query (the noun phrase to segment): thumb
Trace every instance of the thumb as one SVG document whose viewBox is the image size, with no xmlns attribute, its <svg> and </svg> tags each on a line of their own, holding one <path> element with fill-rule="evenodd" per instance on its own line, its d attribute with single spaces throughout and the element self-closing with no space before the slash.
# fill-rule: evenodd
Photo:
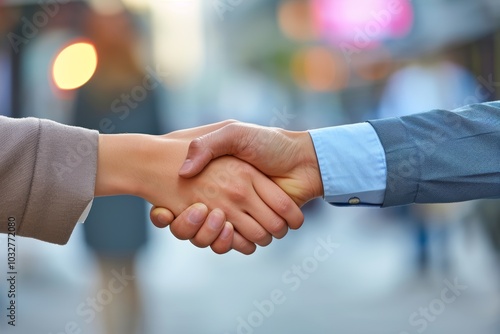
<svg viewBox="0 0 500 334">
<path fill-rule="evenodd" d="M 238 153 L 235 149 L 240 138 L 239 137 L 238 132 L 234 126 L 236 124 L 230 124 L 220 129 L 197 138 L 191 141 L 185 161 L 179 171 L 179 175 L 186 178 L 190 178 L 200 173 L 211 160 L 224 155 L 233 155 Z"/>
<path fill-rule="evenodd" d="M 150 213 L 150 218 L 152 222 L 156 227 L 160 228 L 164 228 L 173 222 L 174 218 L 175 218 L 174 214 L 170 211 L 168 209 L 155 206 L 151 208 Z"/>
</svg>

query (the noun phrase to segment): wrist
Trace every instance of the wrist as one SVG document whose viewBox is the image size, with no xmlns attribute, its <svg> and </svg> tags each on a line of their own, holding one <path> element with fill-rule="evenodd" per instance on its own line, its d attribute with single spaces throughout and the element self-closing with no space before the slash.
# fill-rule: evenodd
<svg viewBox="0 0 500 334">
<path fill-rule="evenodd" d="M 95 190 L 95 196 L 130 195 L 141 196 L 143 184 L 146 180 L 146 176 L 143 169 L 140 168 L 144 161 L 147 161 L 150 149 L 148 143 L 153 136 L 137 134 L 120 134 L 116 135 L 99 135 L 98 163 Z"/>
<path fill-rule="evenodd" d="M 305 170 L 310 187 L 312 198 L 323 197 L 324 193 L 322 179 L 317 156 L 312 138 L 308 131 L 301 131 L 297 132 L 290 132 L 293 140 L 297 143 L 299 155 L 297 161 L 297 167 Z"/>
</svg>

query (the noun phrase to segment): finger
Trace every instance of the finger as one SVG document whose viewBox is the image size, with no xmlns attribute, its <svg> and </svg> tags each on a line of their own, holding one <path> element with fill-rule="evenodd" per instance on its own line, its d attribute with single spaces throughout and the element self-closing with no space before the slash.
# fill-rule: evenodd
<svg viewBox="0 0 500 334">
<path fill-rule="evenodd" d="M 218 254 L 224 254 L 228 252 L 232 249 L 233 240 L 235 232 L 232 224 L 228 222 L 225 222 L 222 231 L 216 239 L 210 246 L 213 251 Z"/>
<path fill-rule="evenodd" d="M 302 212 L 295 202 L 277 185 L 265 176 L 261 174 L 258 176 L 254 177 L 253 181 L 254 189 L 263 202 L 267 204 L 276 214 L 283 218 L 291 229 L 297 229 L 301 227 L 304 221 L 304 217 Z M 270 231 L 273 235 L 283 233 L 279 221 L 267 221 L 266 230 Z M 257 221 L 264 222 L 258 218 Z"/>
<path fill-rule="evenodd" d="M 220 129 L 197 138 L 191 141 L 186 158 L 179 172 L 180 176 L 189 178 L 198 174 L 211 160 L 224 155 L 228 155 L 236 153 L 235 148 L 241 137 L 234 124 L 231 124 Z"/>
<path fill-rule="evenodd" d="M 200 203 L 196 203 L 191 206 L 180 214 L 170 225 L 170 229 L 173 235 L 179 239 L 184 240 L 193 238 L 203 225 L 203 223 L 206 219 L 208 214 L 208 209 L 205 204 Z"/>
<path fill-rule="evenodd" d="M 287 221 L 282 217 L 276 213 L 270 204 L 274 204 L 273 206 L 276 207 L 274 203 L 280 201 L 278 194 L 285 198 L 289 198 L 285 193 L 281 194 L 282 193 L 281 189 L 277 185 L 264 175 L 260 173 L 255 173 L 253 180 L 254 189 L 258 200 L 249 201 L 247 202 L 249 206 L 247 209 L 248 214 L 252 216 L 262 227 L 274 237 L 279 239 L 284 237 L 288 231 Z M 271 203 L 266 202 L 259 194 L 258 190 L 265 193 L 269 191 L 273 192 L 273 194 L 266 197 L 267 201 L 275 201 Z"/>
<path fill-rule="evenodd" d="M 267 230 L 262 227 L 260 223 L 256 221 L 253 217 L 245 213 L 241 212 L 236 212 L 232 214 L 228 214 L 229 219 L 238 233 L 247 240 L 260 246 L 264 247 L 268 245 L 272 242 L 272 236 Z"/>
<path fill-rule="evenodd" d="M 226 220 L 225 215 L 223 211 L 219 209 L 215 209 L 211 212 L 210 212 L 207 218 L 203 224 L 200 229 L 196 234 L 190 241 L 196 246 L 202 248 L 208 247 L 210 245 L 218 238 L 222 231 L 225 226 Z"/>
<path fill-rule="evenodd" d="M 249 255 L 255 252 L 256 248 L 257 248 L 255 244 L 249 241 L 240 234 L 240 233 L 236 231 L 235 230 L 234 235 L 232 242 L 232 249 L 233 249 L 243 254 L 248 255 Z"/>
<path fill-rule="evenodd" d="M 151 208 L 150 213 L 150 219 L 155 226 L 159 228 L 164 228 L 174 221 L 175 217 L 173 213 L 167 209 L 155 206 Z"/>
</svg>

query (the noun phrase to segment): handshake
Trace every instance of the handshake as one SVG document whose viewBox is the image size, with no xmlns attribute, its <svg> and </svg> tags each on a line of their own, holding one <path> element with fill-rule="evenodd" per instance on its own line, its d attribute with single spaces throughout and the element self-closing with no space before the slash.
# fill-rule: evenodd
<svg viewBox="0 0 500 334">
<path fill-rule="evenodd" d="M 323 195 L 323 186 L 313 143 L 308 132 L 292 132 L 281 129 L 264 127 L 232 121 L 225 121 L 219 123 L 170 133 L 162 136 L 154 136 L 138 134 L 100 135 L 95 196 L 129 194 L 142 197 L 154 205 L 150 214 L 153 224 L 158 227 L 170 226 L 171 231 L 177 238 L 190 241 L 198 247 L 211 247 L 214 252 L 221 254 L 233 249 L 245 254 L 254 253 L 256 245 L 265 246 L 271 243 L 273 237 L 280 238 L 285 236 L 289 228 L 296 229 L 302 225 L 304 217 L 299 207 L 312 199 Z"/>
</svg>

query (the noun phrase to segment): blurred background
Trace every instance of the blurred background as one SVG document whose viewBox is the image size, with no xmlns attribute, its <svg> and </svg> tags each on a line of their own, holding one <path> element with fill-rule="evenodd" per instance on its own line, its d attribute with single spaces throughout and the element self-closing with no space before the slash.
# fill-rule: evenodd
<svg viewBox="0 0 500 334">
<path fill-rule="evenodd" d="M 0 0 L 0 114 L 15 117 L 35 116 L 96 129 L 102 133 L 141 132 L 157 134 L 231 118 L 295 131 L 358 122 L 373 118 L 397 116 L 439 108 L 451 109 L 468 104 L 500 98 L 500 2 L 496 0 L 210 0 L 156 0 L 30 1 Z M 491 200 L 445 205 L 416 205 L 392 209 L 332 207 L 320 200 L 305 205 L 305 226 L 248 257 L 233 252 L 221 257 L 173 238 L 168 230 L 154 229 L 147 219 L 148 205 L 135 198 L 96 199 L 87 223 L 78 225 L 68 245 L 61 247 L 18 237 L 17 325 L 13 328 L 6 323 L 7 288 L 5 278 L 0 279 L 0 333 L 184 334 L 319 333 L 411 334 L 416 333 L 500 333 L 500 201 Z M 0 237 L 1 254 L 6 254 L 6 237 Z M 6 274 L 6 255 L 2 255 L 0 266 Z"/>
</svg>

